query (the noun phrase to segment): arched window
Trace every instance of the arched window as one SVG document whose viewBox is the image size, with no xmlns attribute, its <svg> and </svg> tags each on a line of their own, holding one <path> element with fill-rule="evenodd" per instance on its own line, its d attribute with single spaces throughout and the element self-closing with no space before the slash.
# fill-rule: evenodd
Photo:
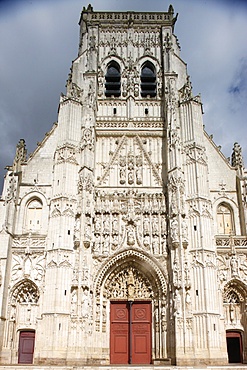
<svg viewBox="0 0 247 370">
<path fill-rule="evenodd" d="M 105 77 L 105 96 L 108 97 L 114 96 L 118 98 L 121 94 L 121 81 L 120 66 L 114 61 L 113 61 L 109 63 Z"/>
<path fill-rule="evenodd" d="M 234 227 L 233 220 L 233 216 L 231 208 L 227 205 L 223 203 L 222 203 L 218 206 L 217 211 L 217 220 L 218 234 L 228 235 L 230 234 L 234 234 Z"/>
<path fill-rule="evenodd" d="M 241 303 L 240 302 L 240 301 L 239 297 L 235 291 L 229 291 L 228 293 L 227 291 L 226 298 L 226 303 L 237 304 Z"/>
<path fill-rule="evenodd" d="M 147 97 L 148 95 L 151 97 L 155 97 L 156 95 L 157 86 L 156 79 L 156 75 L 155 68 L 153 64 L 149 62 L 146 62 L 143 66 L 141 70 L 141 96 L 143 97 Z"/>
<path fill-rule="evenodd" d="M 39 299 L 39 292 L 37 287 L 32 281 L 28 280 L 24 280 L 17 285 L 12 294 L 12 298 L 13 302 L 17 303 L 26 304 L 28 303 L 33 304 L 37 304 L 37 303 Z"/>
<path fill-rule="evenodd" d="M 31 231 L 37 231 L 41 229 L 42 206 L 42 205 L 41 201 L 37 199 L 34 199 L 30 201 L 27 206 L 26 217 L 26 229 L 30 230 Z"/>
</svg>

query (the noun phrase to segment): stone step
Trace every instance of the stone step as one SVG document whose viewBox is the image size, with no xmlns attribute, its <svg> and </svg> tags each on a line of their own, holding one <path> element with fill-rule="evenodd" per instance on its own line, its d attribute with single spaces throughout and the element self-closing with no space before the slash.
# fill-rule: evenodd
<svg viewBox="0 0 247 370">
<path fill-rule="evenodd" d="M 226 366 L 175 366 L 167 365 L 169 366 L 153 365 L 105 365 L 97 366 L 93 365 L 91 366 L 87 365 L 83 366 L 61 366 L 49 365 L 45 366 L 37 365 L 0 365 L 0 370 L 143 370 L 202 370 L 247 370 L 247 365 L 241 364 L 230 364 Z"/>
</svg>

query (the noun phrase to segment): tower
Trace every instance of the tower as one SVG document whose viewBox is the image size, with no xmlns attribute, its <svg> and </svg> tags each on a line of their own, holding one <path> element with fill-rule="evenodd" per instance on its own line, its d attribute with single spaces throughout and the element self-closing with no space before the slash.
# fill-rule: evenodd
<svg viewBox="0 0 247 370">
<path fill-rule="evenodd" d="M 246 257 L 246 175 L 239 145 L 235 143 L 231 165 L 203 129 L 201 96 L 194 96 L 185 63 L 180 56 L 180 48 L 174 32 L 176 18 L 172 5 L 165 13 L 123 12 L 95 12 L 90 5 L 82 10 L 80 21 L 80 38 L 78 56 L 73 62 L 67 82 L 65 95 L 61 95 L 57 122 L 31 156 L 27 160 L 24 140 L 20 140 L 12 167 L 8 168 L 1 204 L 1 285 L 1 359 L 2 363 L 69 364 L 175 364 L 179 365 L 208 364 L 226 364 L 233 356 L 231 340 L 237 341 L 239 360 L 244 361 L 247 353 L 240 347 L 245 343 Z"/>
</svg>

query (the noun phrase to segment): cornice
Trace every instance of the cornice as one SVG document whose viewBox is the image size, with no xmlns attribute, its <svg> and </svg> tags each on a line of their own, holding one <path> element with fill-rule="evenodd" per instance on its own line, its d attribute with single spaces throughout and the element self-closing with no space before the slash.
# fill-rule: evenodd
<svg viewBox="0 0 247 370">
<path fill-rule="evenodd" d="M 132 11 L 122 12 L 108 12 L 100 11 L 94 12 L 92 8 L 85 9 L 85 7 L 82 12 L 80 17 L 79 24 L 83 21 L 89 25 L 95 25 L 114 24 L 114 28 L 118 26 L 118 24 L 134 27 L 139 26 L 146 27 L 146 25 L 151 26 L 174 26 L 174 25 L 178 16 L 174 17 L 174 13 L 171 7 L 168 12 L 136 12 Z"/>
</svg>

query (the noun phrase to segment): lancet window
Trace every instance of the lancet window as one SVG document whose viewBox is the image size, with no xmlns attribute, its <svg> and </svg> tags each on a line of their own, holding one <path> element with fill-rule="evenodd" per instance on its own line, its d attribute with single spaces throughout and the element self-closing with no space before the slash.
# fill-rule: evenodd
<svg viewBox="0 0 247 370">
<path fill-rule="evenodd" d="M 141 96 L 144 97 L 150 96 L 151 97 L 155 97 L 156 95 L 157 85 L 156 78 L 156 74 L 154 65 L 150 62 L 146 62 L 142 67 L 141 72 Z"/>
<path fill-rule="evenodd" d="M 39 231 L 41 227 L 42 208 L 43 208 L 41 201 L 38 199 L 33 199 L 28 203 L 26 211 L 26 229 L 32 231 Z"/>
<path fill-rule="evenodd" d="M 217 211 L 217 220 L 218 234 L 221 235 L 223 234 L 224 235 L 234 234 L 235 233 L 233 220 L 233 214 L 232 210 L 229 206 L 224 203 L 222 203 L 218 206 Z"/>
<path fill-rule="evenodd" d="M 107 71 L 105 77 L 105 96 L 108 97 L 114 96 L 118 98 L 121 94 L 121 78 L 120 67 L 117 62 L 113 61 L 108 64 Z"/>
</svg>

